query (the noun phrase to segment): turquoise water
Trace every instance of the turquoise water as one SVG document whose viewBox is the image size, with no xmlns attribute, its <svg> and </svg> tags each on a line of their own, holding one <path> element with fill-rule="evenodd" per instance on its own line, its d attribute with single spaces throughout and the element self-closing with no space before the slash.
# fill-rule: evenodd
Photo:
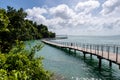
<svg viewBox="0 0 120 80">
<path fill-rule="evenodd" d="M 36 53 L 36 57 L 41 56 L 42 56 L 46 59 L 43 60 L 44 67 L 48 70 L 49 70 L 54 73 L 63 77 L 63 80 L 120 80 L 120 73 L 119 66 L 113 63 L 111 69 L 109 66 L 109 62 L 105 60 L 102 61 L 102 68 L 100 71 L 98 68 L 98 61 L 97 57 L 93 56 L 92 60 L 89 55 L 87 55 L 85 60 L 83 57 L 83 54 L 80 52 L 78 50 L 76 56 L 74 53 L 70 54 L 69 54 L 67 50 L 64 50 L 57 48 L 44 44 L 44 46 L 41 51 L 40 51 Z M 102 44 L 100 43 L 107 44 L 120 44 L 120 38 L 119 36 L 111 37 L 99 37 L 93 36 L 95 37 L 81 36 L 69 36 L 68 39 L 60 40 L 63 41 L 73 42 L 92 43 L 97 43 Z M 41 41 L 35 41 L 30 43 L 32 43 L 33 46 L 33 43 L 39 42 Z"/>
<path fill-rule="evenodd" d="M 87 43 L 101 44 L 115 44 L 120 45 L 120 36 L 68 36 L 68 39 L 58 40 L 59 41 L 63 41 L 74 42 Z"/>
</svg>

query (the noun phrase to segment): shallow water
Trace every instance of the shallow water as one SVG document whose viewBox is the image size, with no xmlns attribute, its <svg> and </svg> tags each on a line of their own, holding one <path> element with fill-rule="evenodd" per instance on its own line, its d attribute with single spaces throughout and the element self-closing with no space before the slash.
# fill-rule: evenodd
<svg viewBox="0 0 120 80">
<path fill-rule="evenodd" d="M 92 60 L 89 55 L 87 55 L 85 60 L 83 57 L 83 56 L 82 52 L 77 51 L 77 53 L 76 54 L 72 52 L 69 55 L 68 50 L 65 50 L 53 47 L 45 44 L 41 51 L 40 51 L 36 53 L 36 57 L 41 56 L 43 56 L 45 59 L 43 61 L 44 66 L 46 69 L 51 71 L 58 75 L 62 76 L 65 80 L 120 80 L 120 71 L 118 65 L 117 65 L 113 63 L 111 69 L 109 66 L 109 62 L 105 60 L 102 60 L 102 70 L 98 69 L 98 60 L 96 56 L 93 56 Z M 89 37 L 69 36 L 69 38 L 65 40 L 61 40 L 64 41 L 77 42 L 81 42 L 98 43 L 104 43 L 119 44 L 120 40 L 120 38 L 104 37 Z M 40 41 L 34 41 L 30 42 L 33 43 L 40 42 Z"/>
</svg>

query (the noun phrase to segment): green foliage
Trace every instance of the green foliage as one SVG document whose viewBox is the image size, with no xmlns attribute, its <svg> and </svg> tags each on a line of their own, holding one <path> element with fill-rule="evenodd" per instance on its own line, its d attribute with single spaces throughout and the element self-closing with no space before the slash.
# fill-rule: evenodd
<svg viewBox="0 0 120 80">
<path fill-rule="evenodd" d="M 53 38 L 55 37 L 55 33 L 48 31 L 48 30 L 47 26 L 43 25 L 44 24 L 37 25 L 37 23 L 29 20 L 25 19 L 27 15 L 27 13 L 21 8 L 17 10 L 12 7 L 9 7 L 8 5 L 7 10 L 3 9 L 0 9 L 0 46 L 1 52 L 5 53 L 8 52 L 9 52 L 9 51 L 12 47 L 12 46 L 15 42 L 16 40 L 23 41 L 35 39 L 48 38 Z"/>
<path fill-rule="evenodd" d="M 49 32 L 47 26 L 43 25 L 44 24 L 38 25 L 35 22 L 25 19 L 27 15 L 22 8 L 21 8 L 17 10 L 12 7 L 7 7 L 7 10 L 3 9 L 0 9 L 0 80 L 49 80 L 51 75 L 50 72 L 45 70 L 42 63 L 42 57 L 36 58 L 34 58 L 35 53 L 40 50 L 43 46 L 40 44 L 41 45 L 36 45 L 29 50 L 25 50 L 24 42 L 23 41 L 35 39 L 48 38 L 52 37 L 51 38 L 55 37 L 55 33 Z"/>
<path fill-rule="evenodd" d="M 36 45 L 32 47 L 29 53 L 30 53 L 29 56 L 30 59 L 33 59 L 35 55 L 36 51 L 37 52 L 43 47 L 42 44 L 40 45 Z"/>
<path fill-rule="evenodd" d="M 4 51 L 8 51 L 10 49 L 11 46 L 10 46 L 10 44 L 9 44 L 10 42 L 9 42 L 9 34 L 10 34 L 10 32 L 8 28 L 9 20 L 6 13 L 6 11 L 4 9 L 0 9 L 0 51 L 4 52 Z M 8 43 L 9 42 L 9 43 Z"/>
<path fill-rule="evenodd" d="M 25 48 L 24 50 L 25 46 L 23 41 L 19 41 L 17 40 L 14 42 L 16 42 L 14 47 L 9 51 L 9 53 L 13 53 L 14 54 L 19 53 L 17 52 L 24 53 L 25 52 Z"/>
<path fill-rule="evenodd" d="M 25 50 L 23 46 L 24 46 L 23 42 L 16 41 L 17 45 L 17 46 L 12 49 L 9 53 L 10 54 L 2 54 L 1 52 L 0 57 L 0 80 L 50 80 L 51 75 L 50 72 L 45 70 L 42 63 L 43 58 L 42 57 L 36 58 L 34 58 L 34 56 L 35 52 L 36 52 L 42 48 L 42 47 L 41 43 L 40 45 L 37 45 L 33 46 L 31 50 L 29 51 Z M 32 57 L 31 55 L 32 52 Z M 17 53 L 14 53 L 15 52 Z"/>
<path fill-rule="evenodd" d="M 37 26 L 38 32 L 40 32 L 44 38 L 54 38 L 55 37 L 55 33 L 48 31 L 48 30 L 47 26 L 46 26 L 42 24 Z"/>
<path fill-rule="evenodd" d="M 9 20 L 6 14 L 6 11 L 4 9 L 0 9 L 0 32 L 4 31 L 8 31 L 7 27 L 9 23 Z"/>
</svg>

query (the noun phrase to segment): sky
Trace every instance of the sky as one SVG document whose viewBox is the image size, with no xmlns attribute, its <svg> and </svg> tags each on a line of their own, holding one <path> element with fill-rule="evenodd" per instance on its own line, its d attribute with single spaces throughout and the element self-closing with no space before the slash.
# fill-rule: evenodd
<svg viewBox="0 0 120 80">
<path fill-rule="evenodd" d="M 34 21 L 38 23 L 36 24 L 44 24 L 48 26 L 49 30 L 54 32 L 59 35 L 120 35 L 120 0 L 0 0 L 0 8 L 5 8 L 5 10 L 7 6 L 11 6 L 17 9 L 22 8 L 23 8 L 28 15 L 26 18 Z"/>
</svg>

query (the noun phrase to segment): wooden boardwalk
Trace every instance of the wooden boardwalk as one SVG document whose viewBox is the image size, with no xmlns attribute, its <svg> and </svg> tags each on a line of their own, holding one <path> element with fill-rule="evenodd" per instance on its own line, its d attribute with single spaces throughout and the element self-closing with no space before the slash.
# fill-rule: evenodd
<svg viewBox="0 0 120 80">
<path fill-rule="evenodd" d="M 84 59 L 86 54 L 90 54 L 92 58 L 92 55 L 98 56 L 97 57 L 99 60 L 99 68 L 101 68 L 102 59 L 105 59 L 109 61 L 109 65 L 112 66 L 112 62 L 119 65 L 119 69 L 120 67 L 120 56 L 119 52 L 120 50 L 120 46 L 114 45 L 105 45 L 101 44 L 103 45 L 98 44 L 100 45 L 94 44 L 87 44 L 83 43 L 85 44 L 78 43 L 64 42 L 53 41 L 47 40 L 42 40 L 42 42 L 43 42 L 50 45 L 62 48 L 68 48 L 70 52 L 70 50 L 75 50 L 76 53 L 76 50 L 79 51 L 83 52 L 84 56 Z"/>
</svg>

